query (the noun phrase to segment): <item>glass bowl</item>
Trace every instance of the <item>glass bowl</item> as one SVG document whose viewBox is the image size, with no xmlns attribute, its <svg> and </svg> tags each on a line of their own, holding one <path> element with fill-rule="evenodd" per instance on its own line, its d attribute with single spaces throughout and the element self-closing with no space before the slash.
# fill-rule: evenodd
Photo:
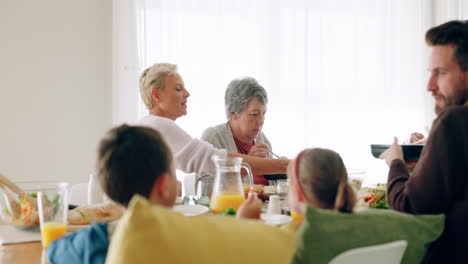
<svg viewBox="0 0 468 264">
<path fill-rule="evenodd" d="M 68 193 L 68 184 L 63 182 L 41 182 L 38 181 L 34 182 L 16 182 L 15 184 L 19 186 L 26 194 L 23 196 L 19 196 L 8 188 L 4 187 L 0 189 L 0 216 L 3 222 L 22 230 L 34 231 L 39 230 L 40 224 L 38 197 L 38 192 L 46 192 L 57 189 L 63 189 L 66 194 Z M 44 196 L 44 203 L 50 205 L 50 212 L 53 212 L 55 207 L 59 208 L 57 203 L 63 199 L 57 199 L 57 197 L 50 197 Z"/>
<path fill-rule="evenodd" d="M 347 168 L 348 177 L 348 181 L 349 183 L 356 192 L 359 192 L 360 188 L 361 189 L 364 179 L 365 175 L 365 171 L 358 169 L 351 168 Z"/>
</svg>

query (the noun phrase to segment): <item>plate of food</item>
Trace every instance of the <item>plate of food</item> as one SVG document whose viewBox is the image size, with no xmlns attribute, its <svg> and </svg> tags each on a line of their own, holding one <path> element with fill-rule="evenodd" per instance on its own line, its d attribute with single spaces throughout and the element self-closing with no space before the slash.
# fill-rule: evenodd
<svg viewBox="0 0 468 264">
<path fill-rule="evenodd" d="M 252 191 L 256 192 L 257 193 L 257 197 L 263 201 L 268 200 L 269 198 L 269 194 L 268 194 L 264 191 L 264 187 L 266 186 L 259 184 L 253 184 L 251 189 L 249 183 L 245 183 L 243 184 L 245 197 L 247 198 L 249 192 Z"/>
<path fill-rule="evenodd" d="M 407 145 L 403 144 L 405 145 L 401 145 L 403 152 L 404 160 L 407 162 L 414 162 L 418 160 L 423 149 L 424 145 Z M 371 150 L 372 154 L 375 158 L 379 158 L 380 155 L 392 145 L 378 144 L 371 144 Z"/>
<path fill-rule="evenodd" d="M 260 217 L 260 218 L 266 225 L 277 226 L 283 225 L 287 224 L 292 221 L 292 217 L 288 215 L 280 214 L 268 214 L 262 213 Z"/>
</svg>

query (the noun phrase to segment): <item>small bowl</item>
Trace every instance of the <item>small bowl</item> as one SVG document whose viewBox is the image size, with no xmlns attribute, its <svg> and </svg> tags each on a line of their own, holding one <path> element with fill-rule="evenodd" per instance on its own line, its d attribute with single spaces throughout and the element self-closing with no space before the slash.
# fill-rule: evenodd
<svg viewBox="0 0 468 264">
<path fill-rule="evenodd" d="M 38 201 L 37 203 L 38 192 L 45 191 L 55 188 L 60 184 L 64 184 L 66 183 L 48 182 L 18 182 L 16 183 L 25 193 L 27 197 L 21 197 L 6 187 L 0 189 L 0 216 L 5 223 L 22 230 L 33 231 L 39 230 L 40 225 L 39 208 Z"/>
<path fill-rule="evenodd" d="M 424 145 L 401 145 L 403 152 L 404 160 L 407 162 L 414 162 L 418 161 Z M 371 144 L 371 150 L 372 154 L 375 158 L 379 158 L 380 155 L 392 145 Z"/>
</svg>

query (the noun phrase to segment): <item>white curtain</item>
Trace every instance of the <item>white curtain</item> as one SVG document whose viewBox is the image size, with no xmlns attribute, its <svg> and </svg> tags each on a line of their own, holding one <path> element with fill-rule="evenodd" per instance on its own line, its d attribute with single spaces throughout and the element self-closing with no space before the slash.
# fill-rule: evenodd
<svg viewBox="0 0 468 264">
<path fill-rule="evenodd" d="M 333 149 L 341 154 L 347 166 L 360 168 L 368 171 L 368 182 L 386 181 L 386 166 L 370 154 L 370 143 L 390 143 L 394 135 L 403 140 L 413 131 L 426 132 L 434 117 L 432 100 L 426 90 L 428 48 L 424 44 L 424 32 L 437 22 L 466 16 L 467 0 L 451 1 L 439 0 L 257 0 L 114 0 L 114 123 L 132 122 L 147 113 L 138 96 L 138 74 L 145 68 L 157 62 L 178 63 L 180 72 L 191 95 L 188 102 L 188 115 L 176 121 L 194 137 L 199 137 L 206 128 L 226 121 L 224 109 L 224 91 L 229 81 L 239 76 L 253 76 L 267 89 L 269 97 L 268 112 L 263 130 L 272 142 L 274 152 L 291 158 L 305 147 L 324 147 Z"/>
</svg>

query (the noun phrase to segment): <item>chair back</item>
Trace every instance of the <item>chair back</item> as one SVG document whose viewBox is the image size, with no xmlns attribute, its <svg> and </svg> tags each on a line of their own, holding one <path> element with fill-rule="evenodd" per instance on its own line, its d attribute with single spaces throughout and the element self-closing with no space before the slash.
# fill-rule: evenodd
<svg viewBox="0 0 468 264">
<path fill-rule="evenodd" d="M 69 204 L 78 205 L 84 205 L 88 204 L 88 184 L 89 183 L 85 182 L 84 183 L 80 183 L 72 185 L 70 190 L 69 203 Z"/>
<path fill-rule="evenodd" d="M 339 254 L 330 261 L 330 264 L 373 264 L 377 263 L 382 264 L 400 264 L 405 250 L 407 246 L 407 241 L 403 240 L 398 240 L 400 241 L 396 241 L 384 244 L 371 246 L 352 249 L 343 252 Z"/>
</svg>

